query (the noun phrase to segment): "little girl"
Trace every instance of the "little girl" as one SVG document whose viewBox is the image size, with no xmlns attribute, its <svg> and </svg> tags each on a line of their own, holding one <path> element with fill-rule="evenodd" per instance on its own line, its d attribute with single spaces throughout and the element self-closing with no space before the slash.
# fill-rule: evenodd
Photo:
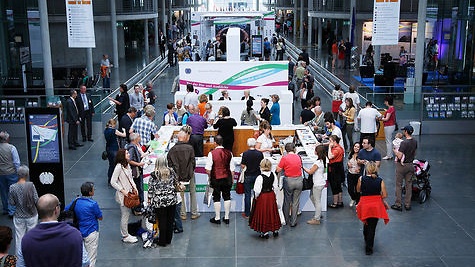
<svg viewBox="0 0 475 267">
<path fill-rule="evenodd" d="M 400 146 L 403 141 L 403 134 L 399 132 L 397 134 L 396 132 L 395 139 L 392 141 L 393 145 L 393 149 L 397 151 L 398 151 Z M 403 154 L 400 160 L 401 165 L 405 165 L 404 164 L 405 155 Z M 398 160 L 398 158 L 396 156 L 394 160 L 396 163 Z"/>
</svg>

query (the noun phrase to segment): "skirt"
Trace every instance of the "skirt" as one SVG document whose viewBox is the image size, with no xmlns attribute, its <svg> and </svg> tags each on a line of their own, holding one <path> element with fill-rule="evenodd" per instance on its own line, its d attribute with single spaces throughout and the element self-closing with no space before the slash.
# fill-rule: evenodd
<svg viewBox="0 0 475 267">
<path fill-rule="evenodd" d="M 276 201 L 275 193 L 273 191 L 269 192 L 261 193 L 258 198 L 254 200 L 251 211 L 249 219 L 249 224 L 250 228 L 258 232 L 264 232 L 275 231 L 279 230 L 281 226 L 281 222 Z"/>
</svg>

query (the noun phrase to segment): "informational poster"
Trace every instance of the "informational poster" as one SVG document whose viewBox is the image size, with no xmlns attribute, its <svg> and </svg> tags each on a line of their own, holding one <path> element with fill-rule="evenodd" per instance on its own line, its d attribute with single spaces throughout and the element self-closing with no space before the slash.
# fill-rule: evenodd
<svg viewBox="0 0 475 267">
<path fill-rule="evenodd" d="M 93 13 L 92 5 L 92 0 L 65 0 L 66 2 L 67 29 L 68 33 L 68 46 L 71 48 L 95 48 L 94 20 Z"/>
<path fill-rule="evenodd" d="M 252 50 L 251 52 L 253 57 L 262 57 L 263 53 L 263 40 L 262 35 L 253 35 L 251 41 Z"/>
<path fill-rule="evenodd" d="M 59 130 L 58 129 L 59 123 L 57 115 L 49 114 L 31 114 L 29 117 L 29 125 L 31 134 L 30 138 L 31 146 L 30 148 L 31 152 L 31 161 L 34 163 L 60 163 L 60 149 L 58 137 Z"/>
<path fill-rule="evenodd" d="M 372 45 L 394 45 L 398 44 L 399 34 L 400 0 L 374 0 L 373 22 Z"/>
</svg>

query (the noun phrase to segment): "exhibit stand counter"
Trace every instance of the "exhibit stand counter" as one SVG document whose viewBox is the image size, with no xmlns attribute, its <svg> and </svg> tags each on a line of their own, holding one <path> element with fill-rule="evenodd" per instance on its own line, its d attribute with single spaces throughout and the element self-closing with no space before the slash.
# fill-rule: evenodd
<svg viewBox="0 0 475 267">
<path fill-rule="evenodd" d="M 282 149 L 276 149 L 276 154 L 272 154 L 269 158 L 272 163 L 272 169 L 274 171 L 282 156 L 280 151 L 283 149 L 283 139 L 292 140 L 298 144 L 297 149 L 298 154 L 302 156 L 302 162 L 306 168 L 310 168 L 316 160 L 316 156 L 314 154 L 315 146 L 319 144 L 309 128 L 302 125 L 294 125 L 290 126 L 275 126 L 272 131 L 275 141 L 274 146 Z M 148 182 L 157 156 L 166 153 L 177 142 L 176 135 L 181 127 L 177 126 L 162 126 L 159 131 L 160 138 L 150 142 L 149 153 L 143 160 L 146 163 L 144 167 L 144 183 L 145 203 L 147 203 Z M 214 212 L 213 206 L 208 207 L 203 201 L 208 181 L 208 176 L 205 171 L 206 157 L 196 157 L 196 164 L 195 173 L 198 210 L 201 212 Z M 231 211 L 240 212 L 244 210 L 244 194 L 236 194 L 235 189 L 236 183 L 239 178 L 241 171 L 241 153 L 248 149 L 236 145 L 237 139 L 233 148 L 233 157 L 232 162 L 235 166 L 235 171 L 233 175 L 233 187 L 231 193 Z M 213 140 L 218 131 L 209 129 L 204 133 L 205 151 L 206 156 L 210 149 L 213 149 L 216 145 Z M 304 211 L 314 211 L 314 207 L 309 197 L 311 191 L 307 190 L 302 192 L 300 200 L 301 205 L 300 208 Z M 235 136 L 240 135 L 253 137 L 259 129 L 257 127 L 239 126 L 235 128 Z M 327 186 L 322 191 L 322 210 L 326 212 L 327 206 Z M 183 202 L 189 212 L 190 209 L 189 194 L 187 193 Z M 281 200 L 283 197 L 283 190 L 276 197 Z M 240 141 L 242 145 L 246 146 L 246 141 Z"/>
</svg>

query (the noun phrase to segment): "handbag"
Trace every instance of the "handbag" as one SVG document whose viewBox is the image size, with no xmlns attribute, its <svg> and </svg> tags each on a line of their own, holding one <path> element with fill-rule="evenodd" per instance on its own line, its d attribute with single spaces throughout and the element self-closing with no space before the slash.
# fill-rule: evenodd
<svg viewBox="0 0 475 267">
<path fill-rule="evenodd" d="M 101 156 L 102 160 L 107 160 L 108 158 L 108 154 L 106 150 L 103 151 Z"/>
<path fill-rule="evenodd" d="M 238 194 L 244 194 L 244 183 L 237 182 L 236 185 L 235 190 L 237 195 Z"/>
<path fill-rule="evenodd" d="M 134 208 L 140 205 L 140 201 L 139 196 L 137 190 L 135 190 L 132 184 L 129 179 L 129 178 L 125 172 L 124 173 L 127 177 L 127 179 L 130 184 L 132 188 L 132 192 L 128 192 L 127 195 L 124 195 L 124 206 L 128 207 L 129 208 Z"/>
<path fill-rule="evenodd" d="M 207 207 L 210 207 L 212 196 L 213 190 L 212 186 L 211 188 L 209 184 L 206 187 L 205 193 L 204 195 L 203 204 L 207 205 Z"/>
<path fill-rule="evenodd" d="M 313 187 L 313 174 L 307 175 L 307 177 L 305 177 L 305 170 L 303 169 L 303 165 L 302 158 L 300 158 L 302 163 L 302 170 L 303 180 L 302 191 L 307 190 L 311 190 Z"/>
<path fill-rule="evenodd" d="M 69 208 L 68 210 L 61 211 L 58 217 L 58 221 L 63 221 L 72 226 L 78 229 L 79 229 L 79 224 L 78 219 L 75 212 L 75 207 L 79 197 L 77 197 L 72 203 Z"/>
</svg>

